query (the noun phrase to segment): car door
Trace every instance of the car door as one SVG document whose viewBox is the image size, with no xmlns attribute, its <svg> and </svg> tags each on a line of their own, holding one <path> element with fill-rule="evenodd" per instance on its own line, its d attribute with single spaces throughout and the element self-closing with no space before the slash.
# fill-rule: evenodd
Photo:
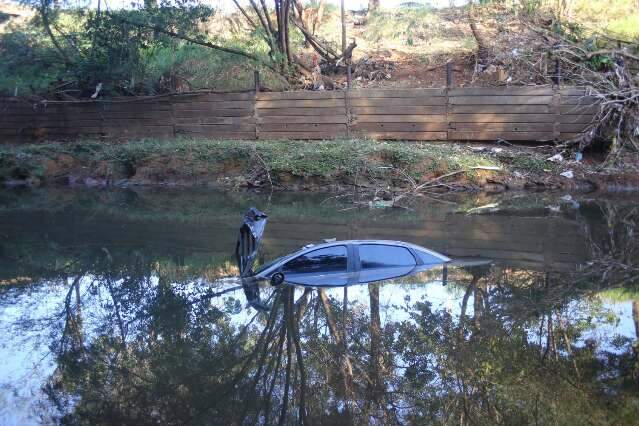
<svg viewBox="0 0 639 426">
<path fill-rule="evenodd" d="M 350 283 L 352 274 L 352 269 L 349 265 L 349 247 L 346 245 L 334 245 L 309 251 L 290 260 L 282 266 L 281 271 L 284 275 L 285 281 L 294 284 L 313 286 L 342 286 Z"/>
<path fill-rule="evenodd" d="M 253 266 L 258 253 L 264 231 L 268 218 L 266 214 L 251 206 L 245 214 L 241 225 L 239 231 L 235 252 L 236 260 L 239 272 L 242 278 L 250 277 L 253 273 Z"/>
<path fill-rule="evenodd" d="M 406 247 L 395 245 L 366 243 L 357 245 L 358 255 L 359 283 L 365 283 L 390 279 L 400 277 L 409 274 L 416 268 L 417 262 L 411 251 Z"/>
</svg>

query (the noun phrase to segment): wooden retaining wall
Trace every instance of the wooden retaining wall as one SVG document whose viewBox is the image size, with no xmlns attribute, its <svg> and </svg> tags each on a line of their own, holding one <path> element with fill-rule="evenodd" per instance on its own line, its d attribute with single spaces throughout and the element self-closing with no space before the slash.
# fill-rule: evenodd
<svg viewBox="0 0 639 426">
<path fill-rule="evenodd" d="M 399 140 L 484 140 L 540 141 L 569 139 L 586 130 L 598 108 L 595 97 L 587 96 L 587 89 L 572 87 L 528 86 L 526 87 L 430 89 L 366 89 L 346 91 L 323 91 L 208 93 L 145 98 L 122 101 L 30 102 L 10 98 L 0 100 L 0 142 L 27 142 L 37 140 L 62 140 L 83 137 L 123 138 L 188 136 L 227 139 L 336 139 L 350 137 Z"/>
</svg>

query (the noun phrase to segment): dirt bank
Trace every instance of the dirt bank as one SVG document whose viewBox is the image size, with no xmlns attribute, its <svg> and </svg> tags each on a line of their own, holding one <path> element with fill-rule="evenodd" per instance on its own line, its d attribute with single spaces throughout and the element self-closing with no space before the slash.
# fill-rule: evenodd
<svg viewBox="0 0 639 426">
<path fill-rule="evenodd" d="M 130 186 L 134 185 L 209 186 L 226 189 L 259 188 L 279 190 L 338 191 L 355 187 L 380 193 L 380 197 L 420 187 L 435 192 L 481 190 L 487 191 L 559 189 L 578 190 L 613 189 L 638 189 L 637 177 L 600 172 L 598 166 L 586 160 L 578 162 L 565 158 L 553 162 L 547 159 L 554 154 L 549 149 L 506 145 L 471 145 L 442 143 L 384 142 L 367 140 L 317 141 L 221 141 L 186 139 L 166 140 L 146 139 L 124 143 L 98 141 L 21 145 L 5 145 L 0 147 L 0 181 L 5 185 L 47 185 Z"/>
</svg>

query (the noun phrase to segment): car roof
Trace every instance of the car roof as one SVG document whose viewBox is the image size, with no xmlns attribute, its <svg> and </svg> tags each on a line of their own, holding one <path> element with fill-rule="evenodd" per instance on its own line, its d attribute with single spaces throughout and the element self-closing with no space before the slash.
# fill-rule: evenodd
<svg viewBox="0 0 639 426">
<path fill-rule="evenodd" d="M 425 252 L 441 260 L 443 264 L 451 261 L 451 259 L 437 252 L 418 245 L 401 241 L 391 240 L 334 240 L 312 244 L 308 244 L 300 249 L 272 261 L 265 265 L 256 272 L 257 275 L 268 274 L 290 260 L 304 254 L 320 249 L 343 245 L 357 245 L 370 244 L 394 246 L 404 247 L 419 251 Z"/>
<path fill-rule="evenodd" d="M 312 251 L 333 246 L 346 245 L 362 245 L 367 244 L 397 246 L 404 247 L 426 252 L 440 259 L 444 262 L 450 261 L 449 258 L 439 253 L 427 248 L 414 244 L 401 241 L 391 240 L 361 240 L 335 240 L 318 243 L 311 243 L 306 245 L 299 250 L 285 257 L 290 258 Z"/>
</svg>

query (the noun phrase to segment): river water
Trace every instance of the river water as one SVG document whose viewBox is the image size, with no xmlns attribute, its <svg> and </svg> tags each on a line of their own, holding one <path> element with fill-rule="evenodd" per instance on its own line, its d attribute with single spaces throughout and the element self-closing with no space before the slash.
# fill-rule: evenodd
<svg viewBox="0 0 639 426">
<path fill-rule="evenodd" d="M 639 220 L 636 198 L 556 194 L 467 195 L 453 198 L 415 200 L 410 209 L 356 207 L 350 200 L 315 194 L 274 194 L 218 193 L 205 190 L 170 190 L 23 189 L 0 191 L 0 423 L 5 424 L 71 423 L 166 424 L 496 424 L 630 424 L 639 422 L 639 247 L 635 228 Z M 392 281 L 319 290 L 286 286 L 261 288 L 261 298 L 271 309 L 261 313 L 249 307 L 238 280 L 232 255 L 242 213 L 252 205 L 270 214 L 259 261 L 263 262 L 321 238 L 374 238 L 410 241 L 469 262 L 464 266 L 448 268 L 446 281 L 441 268 Z"/>
</svg>

